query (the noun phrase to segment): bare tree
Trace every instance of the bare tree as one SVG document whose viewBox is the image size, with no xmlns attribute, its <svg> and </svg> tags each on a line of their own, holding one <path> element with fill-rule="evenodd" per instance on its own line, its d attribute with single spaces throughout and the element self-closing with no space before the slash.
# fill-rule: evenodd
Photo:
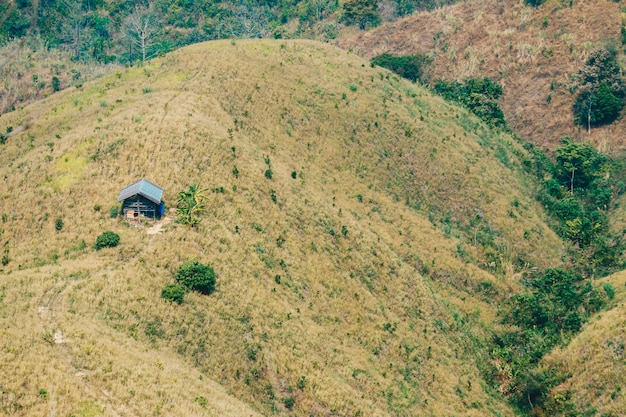
<svg viewBox="0 0 626 417">
<path fill-rule="evenodd" d="M 241 3 L 239 4 L 227 4 L 229 11 L 229 16 L 219 22 L 218 32 L 225 32 L 228 36 L 236 38 L 259 38 L 264 37 L 268 34 L 269 20 L 267 16 L 267 8 L 263 6 L 249 5 Z"/>
<path fill-rule="evenodd" d="M 89 28 L 87 15 L 83 9 L 80 1 L 76 0 L 63 0 L 62 5 L 64 9 L 64 13 L 65 19 L 62 28 L 64 41 L 67 46 L 72 52 L 74 59 L 79 60 L 84 49 L 84 46 L 89 39 Z"/>
<path fill-rule="evenodd" d="M 142 63 L 146 61 L 148 48 L 152 45 L 153 38 L 158 35 L 159 29 L 158 19 L 156 17 L 151 8 L 139 7 L 125 19 L 124 26 L 124 33 L 131 45 L 134 45 L 140 49 L 142 58 Z"/>
</svg>

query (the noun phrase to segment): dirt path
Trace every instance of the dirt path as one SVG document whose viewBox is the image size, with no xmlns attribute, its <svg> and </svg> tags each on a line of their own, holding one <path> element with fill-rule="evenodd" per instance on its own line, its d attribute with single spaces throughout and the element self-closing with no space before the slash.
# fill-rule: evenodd
<svg viewBox="0 0 626 417">
<path fill-rule="evenodd" d="M 108 391 L 98 386 L 94 380 L 90 379 L 90 371 L 78 368 L 71 346 L 72 340 L 66 338 L 57 319 L 57 313 L 62 306 L 63 295 L 81 280 L 70 282 L 63 280 L 44 292 L 37 304 L 37 315 L 44 330 L 44 340 L 58 347 L 56 351 L 62 361 L 66 365 L 69 379 L 77 382 L 89 396 L 106 410 L 106 414 L 115 417 L 141 415 L 137 412 L 130 409 L 119 401 Z M 56 402 L 56 387 L 50 390 L 49 417 L 57 417 Z"/>
<path fill-rule="evenodd" d="M 168 217 L 164 217 L 161 221 L 156 222 L 152 227 L 146 229 L 146 233 L 149 235 L 154 235 L 159 234 L 162 232 L 162 228 L 164 227 L 172 221 L 172 219 Z"/>
</svg>

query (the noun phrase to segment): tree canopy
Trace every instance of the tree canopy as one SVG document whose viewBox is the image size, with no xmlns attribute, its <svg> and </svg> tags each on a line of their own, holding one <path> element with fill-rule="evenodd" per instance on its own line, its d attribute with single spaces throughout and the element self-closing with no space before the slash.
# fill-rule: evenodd
<svg viewBox="0 0 626 417">
<path fill-rule="evenodd" d="M 625 103 L 626 88 L 625 88 L 616 54 L 604 48 L 600 48 L 592 52 L 585 65 L 578 71 L 578 88 L 579 92 L 573 108 L 576 123 L 588 129 L 595 127 L 612 123 L 618 118 Z"/>
</svg>

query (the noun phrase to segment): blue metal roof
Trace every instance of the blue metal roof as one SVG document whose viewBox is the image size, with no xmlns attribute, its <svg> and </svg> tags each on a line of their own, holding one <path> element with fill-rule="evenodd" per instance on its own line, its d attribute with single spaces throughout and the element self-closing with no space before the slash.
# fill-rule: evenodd
<svg viewBox="0 0 626 417">
<path fill-rule="evenodd" d="M 118 202 L 125 200 L 130 197 L 137 195 L 140 195 L 153 202 L 160 205 L 163 193 L 163 189 L 152 183 L 144 179 L 142 179 L 128 186 L 121 191 L 117 199 Z"/>
</svg>

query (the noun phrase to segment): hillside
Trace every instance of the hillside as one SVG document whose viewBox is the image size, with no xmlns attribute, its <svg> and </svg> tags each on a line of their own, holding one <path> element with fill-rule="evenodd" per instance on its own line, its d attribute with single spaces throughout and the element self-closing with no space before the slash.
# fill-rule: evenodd
<svg viewBox="0 0 626 417">
<path fill-rule="evenodd" d="M 424 53 L 434 58 L 429 70 L 431 80 L 488 76 L 500 82 L 505 89 L 501 104 L 510 127 L 521 136 L 546 148 L 554 148 L 562 137 L 567 136 L 593 141 L 603 152 L 622 151 L 625 147 L 626 123 L 623 119 L 607 126 L 593 129 L 590 136 L 574 124 L 572 109 L 575 99 L 576 74 L 584 64 L 591 51 L 600 47 L 609 47 L 620 51 L 622 43 L 621 29 L 624 22 L 621 3 L 607 0 L 587 2 L 579 1 L 567 2 L 550 0 L 535 8 L 518 1 L 509 0 L 503 1 L 489 0 L 463 2 L 429 12 L 421 12 L 367 32 L 360 32 L 338 39 L 337 44 L 369 58 L 388 52 L 396 54 Z"/>
<path fill-rule="evenodd" d="M 610 285 L 616 290 L 611 310 L 597 316 L 585 326 L 582 332 L 566 347 L 554 351 L 545 361 L 545 366 L 563 369 L 568 378 L 553 390 L 553 395 L 571 395 L 579 409 L 592 410 L 599 415 L 612 416 L 622 415 L 626 409 L 626 394 L 623 389 L 626 382 L 626 373 L 624 357 L 624 348 L 626 344 L 624 329 L 626 322 L 626 274 L 622 272 L 601 280 L 603 285 Z"/>
<path fill-rule="evenodd" d="M 105 415 L 364 415 L 373 416 L 414 415 L 517 416 L 491 381 L 482 378 L 491 367 L 486 347 L 501 302 L 518 287 L 521 272 L 560 264 L 566 247 L 544 223 L 543 213 L 532 197 L 533 181 L 521 170 L 526 151 L 509 136 L 490 130 L 471 114 L 388 72 L 370 66 L 363 58 L 326 44 L 304 41 L 222 41 L 189 46 L 137 68 L 125 69 L 59 93 L 2 117 L 2 130 L 36 120 L 28 130 L 9 137 L 0 152 L 3 267 L 0 294 L 0 320 L 7 342 L 2 348 L 2 411 L 10 414 Z M 144 176 L 164 188 L 167 205 L 173 208 L 179 192 L 195 182 L 208 189 L 208 209 L 197 229 L 170 222 L 156 236 L 109 215 L 120 189 Z M 160 292 L 182 262 L 194 258 L 212 264 L 218 276 L 217 292 L 207 297 L 190 292 L 181 306 L 163 301 Z M 91 246 L 105 229 L 121 235 L 120 247 L 95 251 Z"/>
</svg>

